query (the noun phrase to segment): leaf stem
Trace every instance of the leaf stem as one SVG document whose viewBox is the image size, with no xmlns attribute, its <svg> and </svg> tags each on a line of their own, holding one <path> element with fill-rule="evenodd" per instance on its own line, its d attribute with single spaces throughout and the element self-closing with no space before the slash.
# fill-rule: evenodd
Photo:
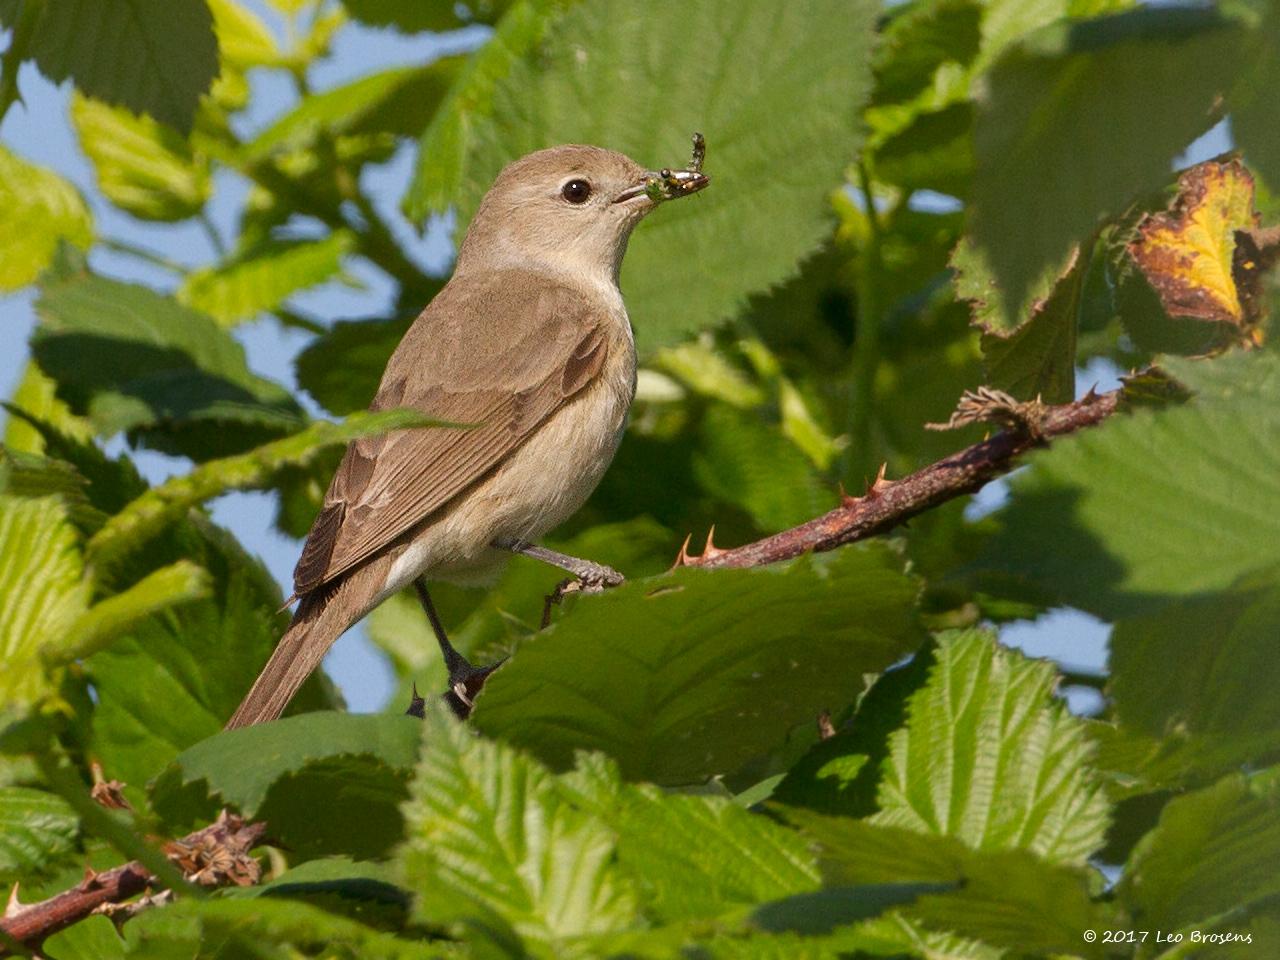
<svg viewBox="0 0 1280 960">
<path fill-rule="evenodd" d="M 858 187 L 864 202 L 868 226 L 867 242 L 859 257 L 857 289 L 858 305 L 854 336 L 851 375 L 851 400 L 848 419 L 849 444 L 845 452 L 843 467 L 847 478 L 855 484 L 859 477 L 848 475 L 860 469 L 868 470 L 873 466 L 872 431 L 875 377 L 880 361 L 879 336 L 883 315 L 882 293 L 879 282 L 883 270 L 882 231 L 874 201 L 869 174 L 864 163 L 858 162 Z"/>
<path fill-rule="evenodd" d="M 207 208 L 201 208 L 198 219 L 218 259 L 224 259 L 227 253 L 226 245 L 210 215 Z"/>
<path fill-rule="evenodd" d="M 103 246 L 115 252 L 132 256 L 179 276 L 184 276 L 190 271 L 187 267 L 147 248 L 122 239 L 104 236 L 98 238 L 98 242 Z"/>
</svg>

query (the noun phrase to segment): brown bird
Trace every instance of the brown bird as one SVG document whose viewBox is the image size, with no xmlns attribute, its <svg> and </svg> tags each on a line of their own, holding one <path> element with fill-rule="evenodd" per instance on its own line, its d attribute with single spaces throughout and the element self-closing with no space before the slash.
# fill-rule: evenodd
<svg viewBox="0 0 1280 960">
<path fill-rule="evenodd" d="M 619 444 L 636 386 L 636 358 L 631 328 L 618 285 L 620 265 L 632 230 L 661 201 L 701 190 L 709 180 L 697 169 L 651 173 L 617 151 L 570 144 L 533 153 L 505 167 L 484 198 L 467 232 L 451 279 L 414 322 L 391 357 L 371 408 L 409 407 L 464 427 L 403 430 L 349 444 L 294 571 L 294 592 L 300 602 L 291 624 L 227 727 L 239 727 L 276 719 L 337 638 L 385 598 L 413 583 L 437 634 L 455 696 L 467 703 L 470 682 L 483 674 L 453 650 L 429 600 L 424 581 L 482 582 L 493 577 L 511 551 L 555 563 L 595 589 L 621 582 L 622 576 L 605 566 L 555 553 L 530 543 L 574 514 L 599 482 Z"/>
</svg>

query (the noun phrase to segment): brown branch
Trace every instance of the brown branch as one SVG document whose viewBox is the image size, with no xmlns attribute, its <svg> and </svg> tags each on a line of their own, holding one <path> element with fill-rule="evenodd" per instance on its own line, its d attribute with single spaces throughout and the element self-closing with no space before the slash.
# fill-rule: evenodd
<svg viewBox="0 0 1280 960">
<path fill-rule="evenodd" d="M 99 873 L 87 869 L 83 880 L 73 888 L 38 903 L 25 905 L 18 902 L 18 886 L 14 887 L 0 923 L 0 930 L 18 943 L 35 948 L 51 935 L 95 913 L 113 914 L 111 905 L 123 903 L 152 886 L 154 878 L 141 863 L 134 861 Z M 260 880 L 260 867 L 248 852 L 261 841 L 266 829 L 265 823 L 247 823 L 241 818 L 224 811 L 214 823 L 164 846 L 165 853 L 182 871 L 187 879 L 202 886 L 251 885 Z"/>
<path fill-rule="evenodd" d="M 716 548 L 709 534 L 706 550 L 699 556 L 688 554 L 686 539 L 675 565 L 708 568 L 753 567 L 791 559 L 806 553 L 826 551 L 888 531 L 912 517 L 959 496 L 973 492 L 1012 469 L 1020 456 L 1051 439 L 1097 424 L 1117 410 L 1122 390 L 1090 395 L 1072 403 L 1049 406 L 1036 401 L 1020 404 L 1003 394 L 985 388 L 963 398 L 949 426 L 959 426 L 982 420 L 1001 424 L 1005 430 L 897 481 L 887 481 L 882 473 L 862 497 L 842 497 L 842 506 L 800 525 L 749 544 L 730 549 Z"/>
</svg>

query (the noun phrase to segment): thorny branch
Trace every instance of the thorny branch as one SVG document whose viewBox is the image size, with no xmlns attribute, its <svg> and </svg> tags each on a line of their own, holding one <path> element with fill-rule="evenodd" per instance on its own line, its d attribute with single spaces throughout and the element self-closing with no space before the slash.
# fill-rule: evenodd
<svg viewBox="0 0 1280 960">
<path fill-rule="evenodd" d="M 806 523 L 740 547 L 721 549 L 714 545 L 710 534 L 702 555 L 690 555 L 687 538 L 674 565 L 708 568 L 753 567 L 791 559 L 806 553 L 826 551 L 888 531 L 907 520 L 946 501 L 974 491 L 1013 468 L 1018 457 L 1053 438 L 1097 424 L 1117 410 L 1122 392 L 1091 393 L 1074 403 L 1047 406 L 1037 401 L 1021 403 L 998 391 L 984 388 L 965 394 L 951 420 L 945 425 L 929 425 L 935 429 L 951 429 L 977 422 L 999 423 L 1003 431 L 897 481 L 886 480 L 883 469 L 862 497 L 842 496 L 841 506 Z"/>
<path fill-rule="evenodd" d="M 125 919 L 136 912 L 136 905 L 125 902 L 150 888 L 154 878 L 141 863 L 134 861 L 99 873 L 87 868 L 83 880 L 74 887 L 39 903 L 23 904 L 18 900 L 19 887 L 14 885 L 0 921 L 0 929 L 10 940 L 35 949 L 49 936 L 93 914 Z M 225 810 L 214 823 L 165 845 L 164 852 L 189 881 L 207 887 L 234 885 L 247 886 L 257 883 L 261 876 L 260 865 L 248 853 L 261 842 L 266 829 L 265 823 L 249 823 Z M 163 902 L 168 898 L 163 893 L 144 899 L 149 903 Z M 5 955 L 4 947 L 0 943 L 0 955 Z"/>
</svg>

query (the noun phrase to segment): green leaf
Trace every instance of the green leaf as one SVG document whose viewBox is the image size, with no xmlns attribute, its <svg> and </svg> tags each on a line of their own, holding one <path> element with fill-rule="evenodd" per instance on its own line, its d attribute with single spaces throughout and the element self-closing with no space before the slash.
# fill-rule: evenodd
<svg viewBox="0 0 1280 960">
<path fill-rule="evenodd" d="M 47 955 L 62 960 L 124 960 L 124 944 L 112 921 L 105 916 L 90 916 L 79 921 L 72 926 L 55 934 L 44 941 L 41 948 Z"/>
<path fill-rule="evenodd" d="M 303 98 L 299 104 L 243 147 L 245 162 L 258 162 L 276 153 L 311 146 L 322 131 L 338 134 L 387 130 L 407 134 L 418 134 L 445 95 L 460 65 L 460 58 L 446 57 L 423 67 L 401 67 L 368 74 L 350 83 Z M 418 117 L 417 123 L 409 121 L 410 117 Z"/>
<path fill-rule="evenodd" d="M 296 357 L 295 368 L 298 383 L 319 403 L 335 415 L 344 415 L 367 408 L 373 399 L 388 361 L 412 321 L 406 319 L 339 321 L 327 332 L 316 338 Z"/>
<path fill-rule="evenodd" d="M 214 596 L 153 616 L 86 662 L 85 669 L 99 698 L 91 718 L 91 747 L 108 775 L 136 785 L 145 784 L 181 751 L 219 732 L 251 685 L 279 637 L 283 625 L 276 611 L 282 605 L 279 588 L 262 567 L 215 528 L 199 535 L 196 523 L 182 525 L 154 542 L 147 556 L 186 555 L 212 572 Z M 334 701 L 318 675 L 304 687 L 290 708 L 298 712 L 332 706 Z"/>
<path fill-rule="evenodd" d="M 320 712 L 220 733 L 190 747 L 177 757 L 153 784 L 153 806 L 172 825 L 192 822 L 227 803 L 248 817 L 268 821 L 274 837 L 304 857 L 340 853 L 358 857 L 379 857 L 400 839 L 403 827 L 400 806 L 408 797 L 407 781 L 417 753 L 421 730 L 415 718 Z M 325 817 L 316 818 L 315 798 L 324 796 Z"/>
<path fill-rule="evenodd" d="M 857 711 L 849 722 L 840 726 L 834 735 L 815 743 L 805 755 L 791 767 L 773 792 L 772 799 L 791 806 L 803 807 L 821 812 L 863 817 L 878 810 L 876 796 L 882 768 L 889 755 L 891 735 L 905 724 L 907 707 L 912 697 L 926 682 L 935 663 L 936 644 L 931 642 L 915 654 L 910 662 L 883 673 L 859 701 Z"/>
<path fill-rule="evenodd" d="M 833 508 L 839 498 L 833 486 L 823 482 L 804 453 L 775 427 L 766 424 L 753 413 L 718 404 L 710 408 L 704 417 L 693 462 L 695 478 L 703 488 L 723 501 L 739 506 L 748 513 L 762 530 L 772 532 L 793 526 Z"/>
<path fill-rule="evenodd" d="M 86 420 L 71 413 L 69 407 L 56 397 L 56 384 L 41 372 L 37 364 L 29 360 L 10 400 L 9 416 L 2 438 L 3 445 L 12 451 L 44 453 L 45 441 L 41 434 L 26 418 L 34 418 L 76 440 L 87 441 L 93 436 L 92 425 Z"/>
<path fill-rule="evenodd" d="M 600 597 L 587 598 L 551 629 L 518 648 L 509 662 L 491 676 L 476 705 L 473 721 L 482 731 L 530 749 L 554 766 L 567 766 L 575 749 L 599 749 L 617 760 L 627 778 L 684 784 L 735 771 L 783 745 L 795 725 L 810 726 L 823 709 L 839 710 L 856 698 L 865 673 L 881 670 L 920 642 L 914 612 L 917 584 L 901 572 L 901 561 L 882 545 L 858 545 L 824 560 L 805 559 L 776 568 L 714 571 L 686 570 L 664 578 L 631 582 Z"/>
<path fill-rule="evenodd" d="M 514 5 L 424 135 L 417 176 L 406 197 L 406 208 L 415 220 L 456 203 L 461 224 L 466 222 L 502 166 L 521 155 L 557 143 L 599 143 L 621 150 L 646 166 L 676 166 L 686 161 L 692 131 L 706 133 L 711 188 L 695 200 L 662 208 L 632 237 L 621 283 L 642 348 L 651 349 L 718 323 L 737 312 L 748 296 L 785 281 L 831 233 L 829 194 L 842 182 L 844 168 L 860 143 L 857 111 L 870 89 L 869 65 L 875 5 L 843 0 L 804 0 L 782 6 L 763 0 L 717 0 L 692 6 L 679 0 L 657 0 L 641 8 L 626 0 L 576 5 L 549 28 L 545 4 Z M 696 281 L 672 283 L 672 264 L 696 264 Z M 733 36 L 733 44 L 710 44 L 707 38 Z M 839 30 L 814 30 L 821 23 L 839 24 Z M 678 32 L 659 28 L 658 24 L 680 24 Z M 593 108 L 579 109 L 586 95 Z"/>
<path fill-rule="evenodd" d="M 0 882 L 9 887 L 15 879 L 26 879 L 27 875 L 41 870 L 72 851 L 79 832 L 79 819 L 69 805 L 59 797 L 46 791 L 20 786 L 0 787 Z"/>
<path fill-rule="evenodd" d="M 0 292 L 15 290 L 33 281 L 49 264 L 60 240 L 65 239 L 84 249 L 89 246 L 93 236 L 93 222 L 89 211 L 78 191 L 69 183 L 53 172 L 25 161 L 4 146 L 0 146 Z"/>
<path fill-rule="evenodd" d="M 888 137 L 875 148 L 873 156 L 875 179 L 909 190 L 929 189 L 962 197 L 967 192 L 974 166 L 972 129 L 974 116 L 973 104 L 961 101 L 939 109 L 920 112 L 905 129 Z"/>
<path fill-rule="evenodd" d="M 1280 747 L 1280 704 L 1267 693 L 1280 683 L 1280 665 L 1276 663 L 1274 639 L 1280 635 L 1280 590 L 1273 576 L 1256 583 L 1246 582 L 1222 593 L 1175 603 L 1153 615 L 1118 622 L 1110 640 L 1110 691 L 1119 723 L 1145 736 L 1169 740 L 1164 749 L 1183 749 L 1196 759 L 1199 770 L 1212 775 L 1258 761 Z"/>
<path fill-rule="evenodd" d="M 952 259 L 957 297 L 969 301 L 974 325 L 980 330 L 986 383 L 1024 400 L 1041 397 L 1047 403 L 1062 403 L 1074 400 L 1076 349 L 1085 274 L 1090 259 L 1075 250 L 1064 264 L 1041 275 L 1016 310 L 1007 302 L 996 279 L 992 275 L 986 253 L 966 240 L 957 247 Z"/>
<path fill-rule="evenodd" d="M 1123 903 L 1131 910 L 1137 923 L 1169 931 L 1194 923 L 1202 923 L 1228 911 L 1242 911 L 1258 901 L 1280 895 L 1280 874 L 1274 868 L 1280 857 L 1280 777 L 1275 767 L 1252 774 L 1235 773 L 1202 790 L 1173 799 L 1164 809 L 1159 822 L 1134 851 L 1118 888 Z"/>
<path fill-rule="evenodd" d="M 1280 84 L 1280 5 L 1268 3 L 1261 23 L 1250 39 L 1245 59 L 1251 67 L 1232 96 L 1232 134 L 1250 165 L 1258 170 L 1273 190 L 1280 184 L 1280 131 L 1270 117 L 1268 107 L 1269 93 Z"/>
<path fill-rule="evenodd" d="M 1178 598 L 1227 588 L 1247 573 L 1280 561 L 1280 515 L 1272 508 L 1280 496 L 1280 416 L 1275 385 L 1249 393 L 1247 380 L 1224 401 L 1199 400 L 1169 410 L 1138 410 L 1072 436 L 1056 440 L 1050 450 L 1031 455 L 1029 469 L 1012 480 L 1012 503 L 998 514 L 1003 529 L 988 542 L 982 566 L 1026 578 L 1073 605 L 1108 617 L 1132 615 Z M 1258 355 L 1246 362 L 1260 364 L 1274 362 Z"/>
<path fill-rule="evenodd" d="M 106 648 L 119 637 L 128 632 L 146 618 L 169 608 L 209 597 L 211 584 L 208 572 L 187 561 L 180 561 L 155 571 L 124 591 L 97 602 L 78 618 L 68 631 L 74 645 L 68 649 L 56 651 L 53 655 L 55 661 L 67 662 L 87 657 Z"/>
<path fill-rule="evenodd" d="M 873 101 L 876 105 L 903 103 L 917 97 L 931 84 L 939 67 L 948 63 L 967 65 L 976 57 L 980 45 L 983 7 L 972 0 L 938 0 L 934 2 L 905 4 L 891 9 L 889 21 L 882 29 L 874 60 L 875 90 Z"/>
<path fill-rule="evenodd" d="M 96 276 L 73 268 L 45 278 L 36 307 L 42 321 L 33 338 L 32 350 L 43 371 L 59 383 L 59 391 L 77 413 L 87 413 L 101 434 L 109 435 L 121 430 L 135 431 L 148 446 L 201 459 L 241 450 L 298 428 L 304 421 L 303 413 L 284 388 L 249 371 L 243 348 L 211 319 L 149 289 Z"/>
<path fill-rule="evenodd" d="M 771 932 L 795 932 L 810 936 L 830 934 L 838 927 L 875 917 L 893 908 L 911 903 L 920 895 L 943 892 L 952 888 L 950 884 L 919 883 L 832 887 L 816 892 L 797 895 L 760 906 L 752 914 L 752 924 Z"/>
<path fill-rule="evenodd" d="M 1047 863 L 1025 850 L 977 851 L 955 838 L 926 835 L 909 830 L 843 817 L 830 817 L 808 811 L 785 810 L 785 819 L 808 834 L 818 845 L 824 876 L 831 885 L 898 884 L 936 883 L 954 887 L 950 892 L 922 896 L 900 912 L 931 931 L 949 931 L 1014 951 L 1016 955 L 1060 954 L 1091 958 L 1103 956 L 1102 946 L 1082 940 L 1082 931 L 1107 929 L 1112 916 L 1090 900 L 1090 873 L 1082 869 Z"/>
<path fill-rule="evenodd" d="M 730 799 L 707 796 L 675 796 L 648 785 L 623 789 L 616 814 L 609 820 L 618 832 L 618 861 L 631 876 L 649 915 L 664 923 L 721 916 L 738 909 L 815 891 L 819 881 L 818 870 L 802 836 L 762 816 L 751 813 Z M 781 929 L 762 924 L 767 929 Z"/>
<path fill-rule="evenodd" d="M 1103 789 L 1091 766 L 1092 746 L 1081 724 L 1054 695 L 1057 674 L 1049 662 L 1029 660 L 999 647 L 988 633 L 972 631 L 940 637 L 927 683 L 908 701 L 906 726 L 892 735 L 878 795 L 880 809 L 872 822 L 958 839 L 979 850 L 1024 849 L 1056 863 L 1080 864 L 1104 842 L 1109 810 Z"/>
<path fill-rule="evenodd" d="M 208 160 L 194 152 L 188 140 L 172 129 L 150 118 L 76 94 L 71 102 L 71 118 L 83 149 L 94 165 L 99 189 L 113 204 L 144 220 L 175 221 L 191 217 L 200 211 L 212 193 L 212 179 Z"/>
<path fill-rule="evenodd" d="M 1120 213 L 1139 192 L 1160 185 L 1167 177 L 1172 157 L 1212 124 L 1215 101 L 1233 80 L 1243 33 L 1238 24 L 1212 8 L 1144 8 L 1108 17 L 1047 28 L 1007 53 L 989 73 L 990 93 L 980 110 L 975 131 L 977 166 L 968 221 L 974 242 L 984 250 L 1009 302 L 1020 303 L 1047 267 L 1064 260 L 1072 244 L 1085 239 L 1103 213 Z"/>
<path fill-rule="evenodd" d="M 29 705 L 57 689 L 46 672 L 43 656 L 48 652 L 58 653 L 74 641 L 68 630 L 86 608 L 90 589 L 81 577 L 82 566 L 76 530 L 68 520 L 67 508 L 59 497 L 23 498 L 0 494 L 0 665 L 0 703 L 10 708 Z"/>
<path fill-rule="evenodd" d="M 209 0 L 222 63 L 239 71 L 262 66 L 278 66 L 281 62 L 281 55 L 272 32 L 262 20 L 239 0 Z"/>
<path fill-rule="evenodd" d="M 87 548 L 89 564 L 95 567 L 114 563 L 121 555 L 140 546 L 166 526 L 184 515 L 191 507 L 232 490 L 258 489 L 267 486 L 282 469 L 293 466 L 306 466 L 325 448 L 398 429 L 427 427 L 438 422 L 413 411 L 399 409 L 353 415 L 342 423 L 316 422 L 303 431 L 247 453 L 208 462 L 145 492 L 109 520 L 91 539 Z"/>
<path fill-rule="evenodd" d="M 322 956 L 334 960 L 431 960 L 459 956 L 452 947 L 403 938 L 297 900 L 262 898 L 184 899 L 161 910 L 143 911 L 125 927 L 127 956 L 155 960 L 176 960 L 194 957 Z"/>
<path fill-rule="evenodd" d="M 62 0 L 42 4 L 30 50 L 41 71 L 56 84 L 70 77 L 81 92 L 105 102 L 147 114 L 185 134 L 189 133 L 200 96 L 208 91 L 218 69 L 218 49 L 209 6 L 202 0 Z"/>
<path fill-rule="evenodd" d="M 334 278 L 341 268 L 342 259 L 353 251 L 356 239 L 348 231 L 338 230 L 322 240 L 276 243 L 249 251 L 227 263 L 193 272 L 184 281 L 175 295 L 179 302 L 208 314 L 224 326 L 233 326 L 279 307 L 293 294 Z"/>
<path fill-rule="evenodd" d="M 494 98 L 497 84 L 510 74 L 520 60 L 538 49 L 553 22 L 563 11 L 572 7 L 577 0 L 517 0 L 503 16 L 494 33 L 469 59 L 461 69 L 449 92 L 421 137 L 419 162 L 414 179 L 402 201 L 407 217 L 422 222 L 431 212 L 443 212 L 459 200 L 465 186 L 472 154 L 477 148 L 477 121 L 495 114 Z"/>
<path fill-rule="evenodd" d="M 466 924 L 514 931 L 534 957 L 596 956 L 587 946 L 593 938 L 632 927 L 638 911 L 637 896 L 614 862 L 616 835 L 599 816 L 574 804 L 546 767 L 507 747 L 478 738 L 436 705 L 425 720 L 423 752 L 406 809 L 407 841 L 398 854 L 401 871 L 415 892 L 415 917 L 431 924 Z"/>
</svg>

